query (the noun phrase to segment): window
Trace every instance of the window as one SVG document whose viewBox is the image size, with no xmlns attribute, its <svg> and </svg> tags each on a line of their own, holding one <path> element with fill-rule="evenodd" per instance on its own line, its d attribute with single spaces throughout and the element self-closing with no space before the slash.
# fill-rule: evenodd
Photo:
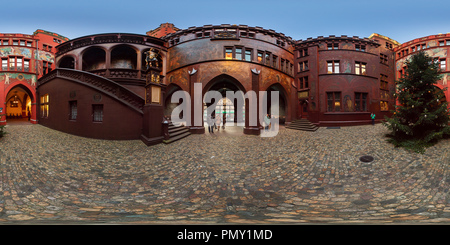
<svg viewBox="0 0 450 245">
<path fill-rule="evenodd" d="M 367 93 L 355 93 L 355 111 L 367 111 Z"/>
<path fill-rule="evenodd" d="M 242 48 L 235 48 L 235 58 L 239 60 L 242 60 Z"/>
<path fill-rule="evenodd" d="M 330 74 L 335 73 L 339 73 L 339 61 L 335 61 L 337 60 L 333 61 L 327 61 L 327 73 Z"/>
<path fill-rule="evenodd" d="M 76 120 L 77 118 L 77 101 L 69 101 L 69 120 Z"/>
<path fill-rule="evenodd" d="M 341 104 L 341 92 L 327 92 L 327 111 L 330 112 L 340 112 Z"/>
<path fill-rule="evenodd" d="M 26 43 L 25 40 L 20 40 L 20 46 L 25 46 Z"/>
<path fill-rule="evenodd" d="M 252 59 L 252 50 L 250 49 L 246 49 L 245 52 L 245 61 L 251 61 Z"/>
<path fill-rule="evenodd" d="M 442 40 L 443 41 L 439 41 L 439 46 L 444 46 L 445 44 L 446 43 Z"/>
<path fill-rule="evenodd" d="M 355 73 L 358 75 L 366 75 L 366 63 L 360 62 L 355 62 Z"/>
<path fill-rule="evenodd" d="M 338 43 L 329 43 L 327 46 L 328 50 L 338 49 Z"/>
<path fill-rule="evenodd" d="M 25 59 L 24 62 L 24 70 L 25 72 L 29 72 L 30 71 L 29 67 L 30 68 L 29 64 L 30 66 L 30 60 Z"/>
<path fill-rule="evenodd" d="M 281 61 L 280 60 L 281 67 L 281 71 L 286 72 L 285 67 L 285 60 L 284 59 L 280 59 Z"/>
<path fill-rule="evenodd" d="M 299 70 L 300 72 L 305 71 L 309 69 L 308 66 L 308 61 L 303 61 L 305 62 L 300 62 L 299 65 Z"/>
<path fill-rule="evenodd" d="M 44 118 L 48 118 L 49 112 L 49 96 L 50 95 L 46 94 L 42 96 L 41 97 L 41 106 L 40 104 L 41 110 L 41 117 Z"/>
<path fill-rule="evenodd" d="M 257 56 L 257 60 L 259 63 L 263 63 L 264 52 L 260 51 L 258 51 Z"/>
<path fill-rule="evenodd" d="M 247 49 L 243 47 L 225 47 L 225 59 L 234 59 L 232 58 L 239 60 L 251 61 L 252 59 L 252 49 Z M 262 58 L 262 55 L 264 53 L 258 53 L 258 62 L 260 59 L 260 54 Z"/>
<path fill-rule="evenodd" d="M 19 41 L 17 40 L 13 40 L 13 45 L 19 45 Z"/>
<path fill-rule="evenodd" d="M 52 63 L 45 61 L 43 61 L 43 73 L 44 75 L 50 72 L 51 72 L 52 68 L 51 69 Z"/>
<path fill-rule="evenodd" d="M 307 89 L 309 86 L 308 80 L 308 76 L 304 76 L 306 77 L 300 77 L 299 80 L 299 89 Z"/>
<path fill-rule="evenodd" d="M 357 44 L 355 46 L 355 50 L 358 51 L 366 52 L 365 51 L 365 45 L 361 45 Z"/>
<path fill-rule="evenodd" d="M 308 49 L 306 48 L 304 49 L 300 49 L 299 52 L 299 57 L 303 57 L 308 56 Z"/>
<path fill-rule="evenodd" d="M 2 69 L 3 71 L 7 71 L 8 69 L 8 59 L 4 58 L 2 60 Z"/>
<path fill-rule="evenodd" d="M 232 58 L 233 49 L 230 47 L 226 47 L 225 50 L 225 58 L 228 59 L 232 59 L 233 57 Z"/>
<path fill-rule="evenodd" d="M 23 58 L 21 57 L 17 57 L 17 71 L 22 71 L 23 65 Z"/>
<path fill-rule="evenodd" d="M 272 67 L 274 68 L 278 68 L 278 62 L 277 64 L 278 60 L 278 57 L 274 55 L 272 57 Z"/>
<path fill-rule="evenodd" d="M 96 105 L 92 105 L 93 114 L 93 122 L 102 122 L 103 120 L 103 105 L 101 104 L 94 104 Z"/>
<path fill-rule="evenodd" d="M 11 71 L 15 70 L 15 62 L 16 58 L 14 57 L 10 57 L 9 60 L 9 70 Z"/>
<path fill-rule="evenodd" d="M 387 65 L 388 65 L 388 56 L 384 54 L 380 53 L 380 63 Z"/>
<path fill-rule="evenodd" d="M 270 53 L 266 52 L 265 55 L 265 64 L 269 66 L 270 64 Z"/>
<path fill-rule="evenodd" d="M 32 42 L 31 41 L 27 41 L 26 44 L 27 47 L 32 47 Z"/>
<path fill-rule="evenodd" d="M 446 71 L 446 59 L 441 59 L 440 62 L 440 67 L 441 71 Z"/>
</svg>

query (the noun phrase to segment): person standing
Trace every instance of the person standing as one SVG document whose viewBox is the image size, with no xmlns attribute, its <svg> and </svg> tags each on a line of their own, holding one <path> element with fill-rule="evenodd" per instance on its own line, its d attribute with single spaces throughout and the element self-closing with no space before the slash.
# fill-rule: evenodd
<svg viewBox="0 0 450 245">
<path fill-rule="evenodd" d="M 374 113 L 371 113 L 372 126 L 373 125 L 374 127 L 375 121 L 375 117 L 376 117 Z"/>
<path fill-rule="evenodd" d="M 218 131 L 220 131 L 220 127 L 222 120 L 219 114 L 217 114 L 215 121 L 216 126 Z"/>
<path fill-rule="evenodd" d="M 213 121 L 210 114 L 209 116 L 208 114 L 207 119 L 207 125 L 209 133 L 213 133 L 212 131 L 213 127 L 214 123 L 213 125 Z"/>
</svg>

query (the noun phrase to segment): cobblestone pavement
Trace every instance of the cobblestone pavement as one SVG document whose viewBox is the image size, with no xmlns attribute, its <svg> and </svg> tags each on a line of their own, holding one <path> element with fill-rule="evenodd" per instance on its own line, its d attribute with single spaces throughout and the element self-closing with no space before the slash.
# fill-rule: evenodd
<svg viewBox="0 0 450 245">
<path fill-rule="evenodd" d="M 384 135 L 387 131 L 383 125 L 346 127 L 335 129 L 320 128 L 317 132 L 305 132 L 281 128 L 277 137 L 268 138 L 232 133 L 193 135 L 169 145 L 162 144 L 148 147 L 140 141 L 109 141 L 90 139 L 62 133 L 39 125 L 21 124 L 6 126 L 7 135 L 0 139 L 0 224 L 78 223 L 127 224 L 352 224 L 450 223 L 450 172 L 450 140 L 445 140 L 430 148 L 422 155 L 395 148 L 385 141 Z M 358 159 L 364 155 L 374 156 L 374 162 L 364 163 Z"/>
</svg>

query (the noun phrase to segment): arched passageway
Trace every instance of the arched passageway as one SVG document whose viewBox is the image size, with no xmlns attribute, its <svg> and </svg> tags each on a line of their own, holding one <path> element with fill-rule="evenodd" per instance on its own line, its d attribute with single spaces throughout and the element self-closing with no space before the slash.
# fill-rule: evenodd
<svg viewBox="0 0 450 245">
<path fill-rule="evenodd" d="M 227 75 L 221 75 L 211 80 L 205 87 L 203 91 L 203 115 L 204 126 L 208 129 L 204 131 L 209 133 L 208 123 L 208 119 L 210 116 L 215 125 L 214 129 L 220 132 L 226 130 L 228 127 L 230 131 L 242 133 L 245 121 L 246 114 L 245 105 L 246 101 L 244 97 L 245 93 L 245 90 L 240 82 L 232 77 Z M 212 93 L 216 93 L 217 97 Z"/>
<path fill-rule="evenodd" d="M 281 84 L 277 83 L 268 87 L 266 95 L 267 101 L 266 107 L 267 113 L 268 114 L 272 116 L 278 117 L 279 121 L 279 124 L 284 124 L 286 119 L 286 116 L 288 111 L 287 94 L 285 90 L 282 86 Z M 275 103 L 272 98 L 272 92 L 278 92 L 278 103 Z M 274 106 L 278 106 L 278 110 L 275 110 Z M 273 115 L 277 113 L 279 115 Z"/>
<path fill-rule="evenodd" d="M 18 123 L 18 122 L 22 123 L 24 122 L 31 123 L 32 116 L 34 115 L 34 120 L 36 117 L 36 110 L 34 100 L 35 99 L 33 94 L 28 88 L 23 85 L 19 84 L 10 89 L 5 98 L 6 104 L 5 103 L 4 113 L 6 117 L 7 124 Z"/>
</svg>

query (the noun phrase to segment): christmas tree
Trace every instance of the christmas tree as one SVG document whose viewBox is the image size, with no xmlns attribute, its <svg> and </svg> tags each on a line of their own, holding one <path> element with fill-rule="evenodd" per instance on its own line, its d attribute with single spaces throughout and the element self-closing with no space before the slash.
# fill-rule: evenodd
<svg viewBox="0 0 450 245">
<path fill-rule="evenodd" d="M 392 143 L 396 146 L 404 147 L 420 153 L 425 153 L 425 148 L 435 144 L 439 139 L 450 137 L 448 102 L 446 102 L 444 92 L 434 85 L 441 79 L 439 63 L 423 51 L 414 55 L 407 61 L 403 76 L 397 82 L 397 90 L 394 95 L 397 99 L 399 105 L 396 105 L 391 118 L 385 117 L 384 125 L 391 131 L 387 136 L 389 137 L 388 141 Z"/>
</svg>

